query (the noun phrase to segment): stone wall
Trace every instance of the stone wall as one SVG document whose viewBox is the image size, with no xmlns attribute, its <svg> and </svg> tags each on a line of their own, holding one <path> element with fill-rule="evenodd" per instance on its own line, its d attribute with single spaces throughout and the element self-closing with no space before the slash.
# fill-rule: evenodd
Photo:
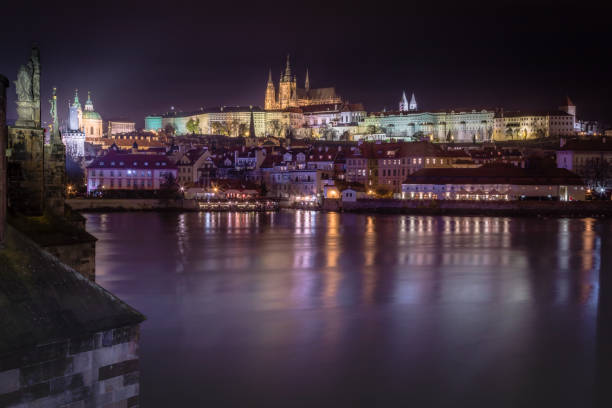
<svg viewBox="0 0 612 408">
<path fill-rule="evenodd" d="M 535 215 L 548 216 L 612 216 L 612 201 L 581 201 L 571 202 L 549 201 L 464 201 L 440 200 L 406 200 L 384 199 L 362 199 L 355 202 L 341 202 L 341 211 L 366 212 L 399 213 L 445 215 L 478 215 L 531 216 Z"/>
<path fill-rule="evenodd" d="M 69 199 L 66 202 L 73 210 L 77 211 L 90 210 L 94 211 L 119 210 L 148 210 L 181 209 L 196 209 L 195 200 L 179 199 L 175 200 L 145 199 Z"/>
<path fill-rule="evenodd" d="M 65 146 L 61 143 L 54 143 L 45 146 L 45 153 L 44 174 L 45 184 L 44 188 L 45 198 L 45 210 L 57 215 L 64 215 L 64 209 L 66 182 L 66 151 Z"/>
<path fill-rule="evenodd" d="M 8 206 L 18 212 L 28 215 L 39 215 L 43 213 L 44 205 L 44 188 L 43 181 L 44 173 L 43 169 L 44 159 L 43 148 L 44 130 L 40 128 L 10 127 L 8 134 Z"/>
<path fill-rule="evenodd" d="M 43 246 L 43 249 L 59 259 L 63 263 L 69 266 L 89 279 L 95 282 L 95 249 L 96 243 L 94 242 L 73 243 L 68 245 L 53 245 Z"/>
<path fill-rule="evenodd" d="M 99 407 L 137 407 L 139 403 L 139 369 L 138 350 L 139 326 L 131 326 L 104 331 L 81 337 L 58 341 L 0 357 L 0 407 L 6 407 Z"/>
</svg>

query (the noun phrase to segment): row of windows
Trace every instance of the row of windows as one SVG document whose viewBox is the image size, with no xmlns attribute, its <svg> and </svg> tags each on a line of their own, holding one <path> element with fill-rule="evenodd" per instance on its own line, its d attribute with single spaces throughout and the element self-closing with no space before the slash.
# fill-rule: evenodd
<svg viewBox="0 0 612 408">
<path fill-rule="evenodd" d="M 142 179 L 138 180 L 124 179 L 110 179 L 108 185 L 105 184 L 103 179 L 98 180 L 90 180 L 90 188 L 95 189 L 103 187 L 114 188 L 120 188 L 124 187 L 128 188 L 141 186 L 139 187 L 143 188 L 145 187 L 152 188 L 153 184 L 150 179 L 146 180 Z"/>
<path fill-rule="evenodd" d="M 88 171 L 89 177 L 94 177 L 98 176 L 102 177 L 106 175 L 111 177 L 115 177 L 115 170 L 104 171 L 106 170 L 97 170 L 93 169 Z M 151 176 L 152 174 L 151 170 L 135 170 L 128 169 L 126 172 L 126 176 L 134 177 L 139 176 Z M 117 171 L 116 174 L 118 177 L 122 177 L 122 171 Z"/>
<path fill-rule="evenodd" d="M 165 162 L 157 162 L 156 161 L 155 166 L 166 166 L 167 163 Z M 104 167 L 105 163 L 104 161 L 100 161 L 98 165 L 102 167 L 103 165 Z M 116 162 L 115 161 L 111 161 L 110 164 L 110 166 L 115 166 L 116 164 Z M 124 166 L 125 162 L 121 161 L 119 162 L 119 166 Z M 138 162 L 134 161 L 133 164 L 133 166 L 138 166 Z M 143 164 L 144 166 L 148 166 L 149 164 L 148 162 L 144 162 Z"/>
</svg>

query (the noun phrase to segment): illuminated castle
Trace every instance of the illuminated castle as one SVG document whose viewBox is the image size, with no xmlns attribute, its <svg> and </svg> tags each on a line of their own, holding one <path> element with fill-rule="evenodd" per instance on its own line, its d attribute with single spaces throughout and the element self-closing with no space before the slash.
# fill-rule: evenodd
<svg viewBox="0 0 612 408">
<path fill-rule="evenodd" d="M 294 107 L 325 104 L 338 104 L 342 103 L 342 99 L 337 95 L 334 87 L 322 88 L 310 88 L 310 83 L 308 71 L 306 72 L 306 76 L 304 88 L 297 88 L 297 77 L 292 74 L 288 54 L 285 70 L 281 74 L 277 93 L 270 70 L 265 96 L 264 110 L 279 110 Z"/>
</svg>

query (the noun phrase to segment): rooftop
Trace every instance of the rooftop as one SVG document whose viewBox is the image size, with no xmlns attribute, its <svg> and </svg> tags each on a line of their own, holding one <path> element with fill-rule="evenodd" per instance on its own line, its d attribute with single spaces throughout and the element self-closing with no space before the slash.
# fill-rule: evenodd
<svg viewBox="0 0 612 408">
<path fill-rule="evenodd" d="M 476 168 L 432 168 L 422 169 L 407 177 L 404 184 L 502 184 L 529 185 L 583 185 L 584 183 L 580 177 L 566 169 L 560 168 L 550 168 L 526 169 L 513 166 L 483 166 Z"/>
</svg>

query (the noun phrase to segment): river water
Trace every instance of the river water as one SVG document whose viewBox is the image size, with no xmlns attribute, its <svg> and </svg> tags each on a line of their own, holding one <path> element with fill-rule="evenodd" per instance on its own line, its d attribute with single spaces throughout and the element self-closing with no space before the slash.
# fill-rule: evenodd
<svg viewBox="0 0 612 408">
<path fill-rule="evenodd" d="M 611 222 L 592 219 L 560 219 L 341 214 L 300 211 L 283 211 L 271 214 L 229 213 L 128 213 L 86 214 L 88 230 L 97 238 L 97 282 L 146 315 L 140 338 L 141 407 L 217 407 L 284 406 L 333 407 L 592 406 L 607 372 L 612 338 L 608 323 L 611 284 L 603 278 L 610 265 Z"/>
</svg>

